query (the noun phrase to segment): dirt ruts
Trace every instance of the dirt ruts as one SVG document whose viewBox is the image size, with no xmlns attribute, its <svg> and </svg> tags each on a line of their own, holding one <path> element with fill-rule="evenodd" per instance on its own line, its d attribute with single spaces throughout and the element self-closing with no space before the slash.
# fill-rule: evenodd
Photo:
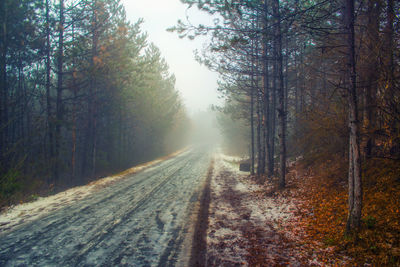
<svg viewBox="0 0 400 267">
<path fill-rule="evenodd" d="M 89 196 L 84 199 L 39 219 L 25 224 L 10 232 L 0 234 L 0 266 L 174 266 L 178 262 L 183 240 L 187 234 L 187 224 L 194 206 L 197 202 L 199 188 L 204 185 L 211 157 L 211 153 L 207 150 L 194 149 L 134 175 L 129 175 L 125 178 Z"/>
<path fill-rule="evenodd" d="M 191 251 L 191 255 L 189 263 L 189 266 L 198 267 L 205 266 L 206 262 L 207 242 L 207 235 L 208 221 L 210 201 L 210 184 L 212 177 L 213 173 L 214 161 L 212 161 L 210 166 L 208 170 L 207 176 L 201 198 L 200 199 L 200 206 L 195 227 Z"/>
</svg>

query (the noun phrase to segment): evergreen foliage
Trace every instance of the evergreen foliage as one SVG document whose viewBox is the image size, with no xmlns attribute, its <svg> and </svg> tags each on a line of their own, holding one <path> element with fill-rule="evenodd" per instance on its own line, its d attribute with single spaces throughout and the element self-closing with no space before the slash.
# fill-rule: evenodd
<svg viewBox="0 0 400 267">
<path fill-rule="evenodd" d="M 253 171 L 257 165 L 257 174 L 263 177 L 265 172 L 270 179 L 277 175 L 280 187 L 285 187 L 286 163 L 288 159 L 303 158 L 304 163 L 311 165 L 333 159 L 341 159 L 341 165 L 348 164 L 348 232 L 357 231 L 362 221 L 362 167 L 372 158 L 388 158 L 399 162 L 400 148 L 398 108 L 400 104 L 399 75 L 400 70 L 398 49 L 400 44 L 399 25 L 400 4 L 392 0 L 382 1 L 371 0 L 367 1 L 341 0 L 333 1 L 291 1 L 265 0 L 227 1 L 183 0 L 189 7 L 195 7 L 214 16 L 214 25 L 194 25 L 181 21 L 169 30 L 175 31 L 182 37 L 194 38 L 199 35 L 208 35 L 212 38 L 208 46 L 197 59 L 220 74 L 220 90 L 226 98 L 227 105 L 221 110 L 247 120 L 250 127 L 249 143 Z M 225 123 L 225 132 L 229 131 L 230 125 Z"/>
<path fill-rule="evenodd" d="M 183 132 L 188 123 L 179 95 L 175 88 L 175 77 L 168 71 L 168 66 L 155 45 L 148 43 L 146 34 L 141 29 L 142 19 L 132 24 L 126 20 L 125 11 L 119 0 L 67 0 L 63 1 L 39 0 L 1 0 L 0 12 L 1 22 L 0 43 L 1 60 L 0 147 L 0 206 L 34 191 L 53 189 L 58 190 L 64 187 L 85 183 L 99 176 L 137 164 L 180 148 L 184 142 L 166 143 L 173 130 L 178 127 Z"/>
</svg>

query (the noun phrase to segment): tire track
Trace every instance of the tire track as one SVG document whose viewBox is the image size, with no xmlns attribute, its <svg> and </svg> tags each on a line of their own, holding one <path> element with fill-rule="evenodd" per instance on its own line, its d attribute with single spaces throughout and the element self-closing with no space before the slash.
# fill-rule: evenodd
<svg viewBox="0 0 400 267">
<path fill-rule="evenodd" d="M 200 209 L 198 213 L 197 221 L 195 226 L 194 235 L 189 263 L 189 266 L 196 267 L 206 266 L 207 235 L 208 221 L 210 201 L 210 184 L 213 173 L 214 161 L 212 161 L 210 166 L 208 170 L 207 177 L 202 195 L 200 201 Z"/>
<path fill-rule="evenodd" d="M 178 208 L 177 214 L 171 203 L 180 203 L 185 206 L 191 203 L 190 198 L 194 189 L 196 176 L 201 174 L 206 167 L 204 163 L 205 153 L 193 152 L 188 152 L 153 167 L 146 172 L 142 172 L 126 178 L 72 205 L 47 216 L 21 226 L 14 231 L 0 234 L 0 266 L 81 266 L 94 265 L 111 266 L 120 264 L 128 257 L 133 263 L 142 260 L 143 265 L 157 264 L 159 257 L 166 259 L 175 259 L 184 233 L 182 221 L 187 217 L 187 209 Z M 154 242 L 154 237 L 166 242 L 163 247 L 146 247 Z M 150 213 L 149 224 L 142 220 L 137 221 L 137 215 L 146 217 Z M 172 217 L 163 217 L 166 208 Z M 99 252 L 104 250 L 105 254 L 99 257 Z M 154 235 L 155 228 L 160 233 Z"/>
<path fill-rule="evenodd" d="M 95 230 L 96 234 L 89 240 L 87 242 L 89 243 L 83 248 L 81 248 L 77 255 L 71 255 L 69 260 L 74 263 L 74 265 L 81 261 L 83 256 L 88 253 L 91 249 L 105 238 L 110 233 L 112 229 L 116 228 L 119 224 L 123 223 L 128 218 L 144 204 L 170 180 L 172 177 L 186 166 L 191 159 L 186 159 L 185 164 L 170 174 L 164 179 L 156 186 L 146 194 L 139 200 L 136 203 L 133 207 L 125 210 L 120 210 L 120 212 L 113 217 L 115 218 L 119 218 L 117 222 L 110 225 L 107 221 L 102 224 L 97 226 Z"/>
<path fill-rule="evenodd" d="M 178 249 L 182 242 L 182 234 L 185 230 L 185 225 L 179 224 L 174 225 L 172 228 L 164 229 L 167 227 L 166 222 L 161 221 L 160 214 L 160 206 L 158 209 L 154 211 L 153 216 L 155 218 L 146 217 L 146 226 L 138 232 L 134 225 L 130 225 L 130 221 L 127 222 L 126 227 L 131 230 L 123 233 L 129 238 L 138 234 L 146 235 L 150 230 L 152 228 L 160 232 L 171 231 L 168 243 L 164 251 L 161 256 L 158 266 L 174 266 L 167 262 L 169 258 L 176 258 L 177 253 L 171 256 L 171 253 Z M 196 162 L 200 157 L 194 154 L 194 158 L 188 160 L 188 164 L 182 168 L 172 177 L 166 182 L 170 182 L 170 190 L 179 190 L 174 181 L 184 180 L 185 175 L 191 177 L 187 169 L 192 169 L 193 162 Z M 126 247 L 121 251 L 121 247 L 117 247 L 109 254 L 115 257 L 108 258 L 105 262 L 104 266 L 110 266 L 121 260 L 125 255 L 129 255 L 130 248 Z M 181 198 L 181 195 L 169 192 L 172 197 L 167 201 L 173 203 L 177 201 L 176 200 Z M 153 200 L 153 203 L 144 203 L 151 205 L 156 203 L 158 198 L 146 198 L 147 201 Z M 172 211 L 172 222 L 177 221 L 177 214 Z M 163 204 L 162 208 L 167 209 L 164 205 L 168 205 L 164 197 L 160 200 Z M 189 213 L 191 209 L 185 209 L 185 215 Z M 131 238 L 133 243 L 134 243 L 135 238 Z M 186 199 L 190 199 L 189 195 Z M 160 227 L 161 223 L 163 227 Z"/>
</svg>

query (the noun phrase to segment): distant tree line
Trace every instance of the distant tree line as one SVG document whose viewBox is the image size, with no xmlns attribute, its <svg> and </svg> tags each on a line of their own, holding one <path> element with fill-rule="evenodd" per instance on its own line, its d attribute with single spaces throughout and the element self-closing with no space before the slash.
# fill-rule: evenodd
<svg viewBox="0 0 400 267">
<path fill-rule="evenodd" d="M 226 98 L 226 105 L 220 109 L 238 118 L 245 118 L 250 124 L 250 149 L 252 172 L 269 177 L 278 174 L 280 187 L 285 187 L 286 164 L 288 157 L 302 156 L 309 161 L 325 160 L 333 155 L 341 155 L 348 163 L 349 206 L 348 231 L 356 229 L 360 226 L 362 203 L 361 165 L 372 158 L 382 157 L 400 161 L 400 65 L 399 2 L 391 0 L 373 0 L 361 1 L 349 0 L 319 1 L 299 0 L 233 0 L 221 1 L 199 0 L 183 0 L 189 7 L 194 6 L 214 16 L 214 25 L 194 25 L 181 21 L 171 29 L 183 37 L 194 38 L 198 35 L 209 35 L 211 39 L 206 50 L 198 55 L 198 59 L 212 69 L 220 73 L 220 90 Z"/>
<path fill-rule="evenodd" d="M 2 0 L 0 6 L 0 149 L 0 201 L 4 202 L 16 192 L 36 188 L 36 190 L 50 186 L 61 187 L 84 183 L 94 178 L 161 155 L 178 148 L 182 143 L 174 141 L 173 145 L 166 144 L 166 139 L 172 132 L 177 135 L 174 140 L 182 140 L 181 132 L 187 122 L 186 115 L 175 87 L 175 80 L 157 47 L 147 42 L 146 35 L 140 30 L 141 20 L 133 24 L 127 21 L 124 8 L 118 0 Z"/>
</svg>

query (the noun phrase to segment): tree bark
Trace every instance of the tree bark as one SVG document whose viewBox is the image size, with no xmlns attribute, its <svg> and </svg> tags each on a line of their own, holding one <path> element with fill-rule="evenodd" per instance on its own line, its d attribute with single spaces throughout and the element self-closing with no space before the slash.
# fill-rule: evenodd
<svg viewBox="0 0 400 267">
<path fill-rule="evenodd" d="M 263 173 L 262 166 L 263 157 L 262 154 L 261 132 L 262 117 L 261 112 L 261 107 L 260 94 L 258 88 L 258 82 L 256 88 L 257 97 L 256 102 L 257 122 L 257 174 L 259 175 Z"/>
<path fill-rule="evenodd" d="M 254 57 L 254 65 L 253 70 L 254 68 L 255 78 L 256 76 L 254 83 L 256 95 L 256 102 L 257 124 L 257 174 L 260 175 L 264 173 L 265 173 L 265 156 L 263 155 L 262 138 L 262 103 L 261 92 L 259 86 L 259 77 L 257 71 L 258 73 L 259 59 L 258 57 L 259 53 L 259 46 L 258 39 L 257 37 L 256 42 Z M 258 23 L 258 14 L 257 16 L 257 25 Z"/>
<path fill-rule="evenodd" d="M 49 164 L 53 170 L 54 166 L 54 150 L 53 127 L 52 110 L 51 105 L 51 90 L 50 92 L 51 86 L 51 61 L 50 52 L 51 48 L 50 39 L 50 29 L 49 8 L 50 10 L 49 4 L 49 0 L 46 0 L 46 87 L 47 121 L 47 133 L 49 141 Z"/>
<path fill-rule="evenodd" d="M 89 153 L 84 151 L 82 170 L 83 175 L 89 174 L 90 178 L 94 177 L 96 170 L 96 128 L 97 124 L 96 119 L 97 99 L 96 84 L 97 86 L 96 73 L 97 69 L 96 64 L 96 60 L 98 52 L 98 47 L 97 49 L 98 41 L 98 32 L 97 5 L 97 1 L 94 1 L 92 5 L 93 18 L 92 25 L 92 48 L 91 69 L 92 73 L 90 79 L 89 85 L 88 106 L 88 124 L 86 132 L 85 147 Z"/>
<path fill-rule="evenodd" d="M 254 145 L 254 73 L 253 70 L 251 75 L 250 102 L 250 117 L 251 137 L 251 174 L 254 175 L 254 169 L 255 161 L 254 156 L 255 158 Z M 252 61 L 252 65 L 253 67 L 253 63 Z"/>
<path fill-rule="evenodd" d="M 269 161 L 268 168 L 268 174 L 271 178 L 274 174 L 275 160 L 274 155 L 275 157 L 275 147 L 276 125 L 276 104 L 277 96 L 276 98 L 277 92 L 277 63 L 274 57 L 273 61 L 273 67 L 271 95 L 270 120 L 270 130 L 271 132 L 269 141 L 270 145 Z M 275 58 L 275 48 L 273 48 L 274 50 L 274 56 Z M 273 45 L 274 47 L 275 45 L 275 41 Z"/>
<path fill-rule="evenodd" d="M 287 117 L 288 112 L 288 108 L 289 90 L 289 59 L 290 55 L 288 37 L 286 37 L 285 40 L 285 47 L 284 66 L 284 72 L 283 76 L 284 82 L 284 111 Z"/>
<path fill-rule="evenodd" d="M 286 183 L 285 179 L 286 173 L 286 116 L 285 107 L 284 84 L 283 69 L 282 46 L 282 38 L 280 18 L 280 13 L 279 0 L 274 0 L 273 11 L 275 19 L 274 48 L 274 55 L 276 62 L 277 72 L 276 70 L 278 85 L 278 95 L 279 105 L 277 109 L 279 121 L 279 134 L 278 134 L 280 142 L 280 168 L 279 187 L 284 188 Z"/>
<path fill-rule="evenodd" d="M 54 180 L 55 184 L 58 180 L 59 176 L 59 172 L 61 168 L 60 156 L 61 136 L 61 128 L 63 117 L 62 97 L 63 89 L 63 78 L 64 48 L 64 24 L 65 20 L 64 15 L 64 0 L 60 0 L 59 23 L 58 27 L 59 33 L 58 47 L 57 66 L 57 85 L 56 108 L 56 113 L 55 136 L 55 157 Z"/>
<path fill-rule="evenodd" d="M 361 161 L 360 157 L 358 107 L 358 102 L 356 78 L 355 46 L 354 23 L 354 0 L 345 0 L 345 25 L 347 36 L 347 43 L 348 55 L 347 70 L 349 74 L 348 97 L 350 138 L 349 143 L 349 173 L 348 177 L 349 183 L 349 211 L 346 231 L 350 232 L 358 229 L 361 221 L 362 203 L 362 191 L 361 168 Z"/>
<path fill-rule="evenodd" d="M 92 75 L 91 84 L 93 95 L 92 101 L 93 101 L 92 115 L 93 125 L 92 135 L 91 154 L 91 177 L 94 178 L 96 171 L 96 162 L 97 140 L 97 80 L 96 75 Z M 93 25 L 92 52 L 92 62 L 93 68 L 96 73 L 97 69 L 95 59 L 98 55 L 98 29 L 97 4 L 97 0 L 94 3 L 94 21 Z"/>
<path fill-rule="evenodd" d="M 301 40 L 300 57 L 300 100 L 300 109 L 299 107 L 300 112 L 303 112 L 305 109 L 305 90 L 306 86 L 305 71 L 304 57 L 305 49 L 305 42 L 302 38 Z"/>
<path fill-rule="evenodd" d="M 273 175 L 274 167 L 274 137 L 275 133 L 274 129 L 275 121 L 274 119 L 275 115 L 275 106 L 272 102 L 275 98 L 275 93 L 271 92 L 275 90 L 275 85 L 273 86 L 272 91 L 270 86 L 269 59 L 270 54 L 269 49 L 269 42 L 268 44 L 269 36 L 269 16 L 268 12 L 269 8 L 267 0 L 264 0 L 264 30 L 263 34 L 264 36 L 262 44 L 263 48 L 263 77 L 264 103 L 264 119 L 265 137 L 266 153 L 267 175 L 270 179 Z M 276 80 L 273 78 L 274 82 Z"/>
<path fill-rule="evenodd" d="M 3 12 L 2 16 L 1 35 L 3 40 L 2 42 L 0 63 L 1 71 L 1 97 L 0 101 L 1 105 L 0 113 L 0 124 L 1 138 L 0 157 L 3 167 L 4 171 L 7 171 L 8 161 L 7 155 L 8 145 L 8 99 L 7 76 L 7 55 L 8 51 L 7 17 L 7 4 L 5 0 L 1 1 L 1 7 Z"/>
<path fill-rule="evenodd" d="M 272 161 L 270 156 L 271 150 L 271 124 L 270 95 L 271 95 L 269 83 L 269 74 L 268 45 L 266 42 L 266 38 L 263 43 L 263 52 L 264 56 L 263 67 L 263 79 L 264 101 L 264 130 L 265 134 L 266 156 L 267 167 L 268 171 L 267 173 L 268 177 L 272 176 L 273 169 L 273 165 L 270 167 Z M 271 171 L 272 168 L 272 173 Z"/>
<path fill-rule="evenodd" d="M 385 38 L 384 51 L 386 79 L 386 83 L 384 91 L 384 95 L 386 104 L 390 110 L 396 110 L 398 105 L 399 104 L 395 101 L 396 97 L 395 92 L 396 88 L 395 79 L 395 70 L 394 53 L 395 49 L 394 34 L 394 20 L 396 15 L 394 8 L 394 0 L 387 0 L 386 25 L 384 32 Z M 395 118 L 390 118 L 389 122 L 391 134 L 393 136 L 399 136 L 400 132 L 399 120 Z"/>
<path fill-rule="evenodd" d="M 392 90 L 392 86 L 394 74 L 393 47 L 393 38 L 394 28 L 393 26 L 395 14 L 394 11 L 394 1 L 392 0 L 387 0 L 387 12 L 386 17 L 387 19 L 385 31 L 385 40 L 386 38 L 385 49 L 386 65 L 387 69 L 389 86 L 388 85 L 389 90 Z"/>
<path fill-rule="evenodd" d="M 72 73 L 72 81 L 73 97 L 72 118 L 72 139 L 71 160 L 71 185 L 75 183 L 76 175 L 76 155 L 77 133 L 77 91 L 78 89 L 76 83 L 76 77 L 77 73 L 76 68 L 76 61 L 74 56 L 73 60 Z M 75 25 L 73 22 L 72 27 L 72 42 L 74 46 L 73 48 L 75 48 Z"/>
</svg>

